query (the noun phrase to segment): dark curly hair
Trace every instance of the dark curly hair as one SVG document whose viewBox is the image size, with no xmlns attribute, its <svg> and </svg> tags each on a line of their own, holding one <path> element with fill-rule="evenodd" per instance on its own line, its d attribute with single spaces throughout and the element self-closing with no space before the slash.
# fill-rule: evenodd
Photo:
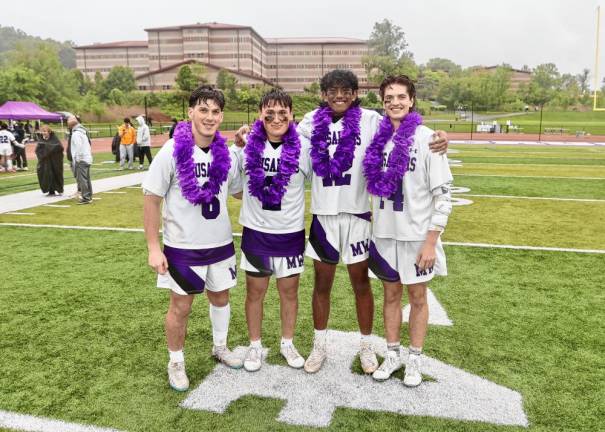
<svg viewBox="0 0 605 432">
<path fill-rule="evenodd" d="M 189 98 L 189 107 L 195 107 L 198 103 L 202 102 L 206 102 L 210 100 L 214 101 L 223 111 L 225 104 L 225 99 L 223 93 L 219 90 L 209 85 L 202 85 L 195 89 L 191 94 Z"/>
</svg>

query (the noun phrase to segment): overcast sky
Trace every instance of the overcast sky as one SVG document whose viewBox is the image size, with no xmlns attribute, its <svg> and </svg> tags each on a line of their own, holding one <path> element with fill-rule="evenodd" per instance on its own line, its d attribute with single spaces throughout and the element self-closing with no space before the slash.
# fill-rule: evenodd
<svg viewBox="0 0 605 432">
<path fill-rule="evenodd" d="M 71 40 L 78 44 L 124 40 L 147 40 L 144 28 L 212 21 L 252 26 L 263 37 L 291 37 L 332 36 L 368 38 L 375 22 L 387 18 L 402 28 L 417 62 L 422 63 L 433 57 L 446 57 L 463 66 L 509 63 L 516 68 L 554 62 L 561 72 L 577 74 L 584 68 L 594 69 L 597 0 L 418 0 L 414 1 L 360 0 L 339 1 L 319 0 L 274 0 L 254 2 L 250 0 L 148 1 L 131 0 L 127 1 L 105 0 L 99 1 L 28 0 L 22 3 L 12 2 L 8 8 L 5 4 L 0 13 L 0 25 L 18 28 L 29 34 L 61 40 Z M 605 29 L 601 30 L 600 51 L 605 50 Z M 599 74 L 605 72 L 605 57 Z M 605 27 L 605 16 L 601 26 Z"/>
</svg>

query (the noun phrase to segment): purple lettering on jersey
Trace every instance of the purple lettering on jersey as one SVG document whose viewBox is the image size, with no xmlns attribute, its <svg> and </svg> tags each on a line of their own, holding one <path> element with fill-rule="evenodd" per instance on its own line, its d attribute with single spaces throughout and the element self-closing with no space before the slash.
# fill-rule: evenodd
<svg viewBox="0 0 605 432">
<path fill-rule="evenodd" d="M 277 257 L 288 257 L 303 254 L 305 245 L 305 231 L 303 230 L 297 232 L 281 234 L 265 233 L 244 226 L 242 237 L 241 248 L 244 253 L 258 256 Z"/>
<path fill-rule="evenodd" d="M 165 245 L 164 248 L 164 254 L 168 261 L 169 267 L 175 264 L 180 264 L 188 266 L 201 266 L 208 265 L 222 261 L 235 255 L 235 250 L 232 242 L 226 245 L 214 248 L 202 249 L 186 249 L 176 248 Z"/>
<path fill-rule="evenodd" d="M 400 277 L 398 272 L 392 268 L 388 262 L 381 256 L 376 247 L 375 243 L 371 240 L 369 247 L 369 259 L 368 264 L 370 269 L 379 279 L 384 280 L 388 282 L 396 282 L 400 281 Z"/>
</svg>

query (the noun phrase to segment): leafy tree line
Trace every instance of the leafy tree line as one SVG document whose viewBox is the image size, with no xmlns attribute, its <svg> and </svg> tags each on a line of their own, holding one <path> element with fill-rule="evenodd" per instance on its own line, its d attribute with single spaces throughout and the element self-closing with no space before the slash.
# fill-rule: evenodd
<svg viewBox="0 0 605 432">
<path fill-rule="evenodd" d="M 502 64 L 493 71 L 477 68 L 463 68 L 451 60 L 443 58 L 432 58 L 425 64 L 416 64 L 405 37 L 404 31 L 386 19 L 375 24 L 369 40 L 370 54 L 363 61 L 370 83 L 379 84 L 385 76 L 396 74 L 405 74 L 417 82 L 417 95 L 419 99 L 434 101 L 453 109 L 473 103 L 478 109 L 489 110 L 520 110 L 526 105 L 543 105 L 555 109 L 570 109 L 590 105 L 589 69 L 585 69 L 578 75 L 560 73 L 555 64 L 550 63 L 538 65 L 532 70 L 524 66 L 525 71 L 533 72 L 528 84 L 519 86 L 518 90 L 511 90 L 510 86 L 512 71 L 510 65 Z M 605 91 L 605 83 L 601 89 L 601 93 Z"/>
<path fill-rule="evenodd" d="M 521 110 L 527 105 L 542 105 L 554 109 L 574 109 L 591 104 L 589 83 L 590 71 L 586 68 L 579 75 L 561 74 L 553 63 L 539 65 L 532 70 L 531 80 L 514 91 L 510 89 L 511 66 L 504 64 L 492 71 L 474 68 L 464 68 L 447 58 L 434 58 L 423 64 L 417 64 L 407 44 L 403 30 L 386 19 L 375 24 L 369 40 L 370 54 L 363 59 L 370 82 L 379 83 L 386 75 L 405 73 L 417 82 L 418 102 L 422 111 L 429 111 L 431 106 L 442 105 L 452 109 L 473 104 L 477 110 Z M 35 102 L 50 110 L 83 113 L 92 118 L 100 116 L 111 106 L 143 105 L 146 101 L 148 107 L 159 107 L 166 115 L 182 118 L 183 102 L 194 88 L 208 80 L 204 66 L 199 64 L 183 65 L 179 70 L 175 82 L 175 90 L 159 92 L 137 92 L 134 74 L 130 68 L 119 66 L 113 68 L 105 78 L 99 73 L 92 79 L 67 64 L 61 57 L 65 44 L 28 37 L 22 32 L 6 27 L 0 27 L 0 103 L 10 100 L 26 100 Z M 216 85 L 224 91 L 229 111 L 250 111 L 252 119 L 261 96 L 268 86 L 253 87 L 239 84 L 236 77 L 224 69 L 218 73 Z M 320 100 L 319 83 L 313 83 L 301 94 L 293 95 L 296 118 L 315 108 Z M 376 93 L 371 92 L 362 99 L 363 106 L 381 107 Z"/>
</svg>

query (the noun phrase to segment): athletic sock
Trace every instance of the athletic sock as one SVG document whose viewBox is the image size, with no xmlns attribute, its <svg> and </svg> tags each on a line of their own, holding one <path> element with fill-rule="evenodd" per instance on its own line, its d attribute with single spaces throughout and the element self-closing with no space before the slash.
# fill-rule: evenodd
<svg viewBox="0 0 605 432">
<path fill-rule="evenodd" d="M 293 339 L 289 339 L 282 337 L 281 340 L 281 348 L 285 348 L 293 345 Z"/>
<path fill-rule="evenodd" d="M 169 349 L 169 354 L 170 362 L 173 363 L 177 363 L 184 362 L 184 355 L 183 350 L 175 351 L 170 351 Z"/>
<path fill-rule="evenodd" d="M 250 342 L 250 347 L 255 348 L 262 348 L 262 344 L 261 339 L 257 339 L 259 340 L 251 341 Z"/>
<path fill-rule="evenodd" d="M 414 347 L 410 345 L 409 348 L 409 352 L 410 354 L 421 355 L 422 353 L 422 347 Z"/>
<path fill-rule="evenodd" d="M 367 343 L 365 344 L 370 344 L 371 342 L 371 335 L 372 334 L 368 335 L 361 334 L 360 343 L 362 344 Z"/>
<path fill-rule="evenodd" d="M 400 347 L 401 347 L 400 343 L 388 343 L 387 346 L 388 351 L 393 351 L 399 358 L 400 354 Z"/>
<path fill-rule="evenodd" d="M 325 343 L 327 336 L 327 329 L 321 330 L 314 329 L 314 340 L 323 343 Z"/>
<path fill-rule="evenodd" d="M 210 318 L 212 326 L 213 342 L 215 346 L 226 346 L 230 317 L 230 303 L 222 307 L 218 307 L 210 304 L 209 310 L 210 312 Z"/>
</svg>

